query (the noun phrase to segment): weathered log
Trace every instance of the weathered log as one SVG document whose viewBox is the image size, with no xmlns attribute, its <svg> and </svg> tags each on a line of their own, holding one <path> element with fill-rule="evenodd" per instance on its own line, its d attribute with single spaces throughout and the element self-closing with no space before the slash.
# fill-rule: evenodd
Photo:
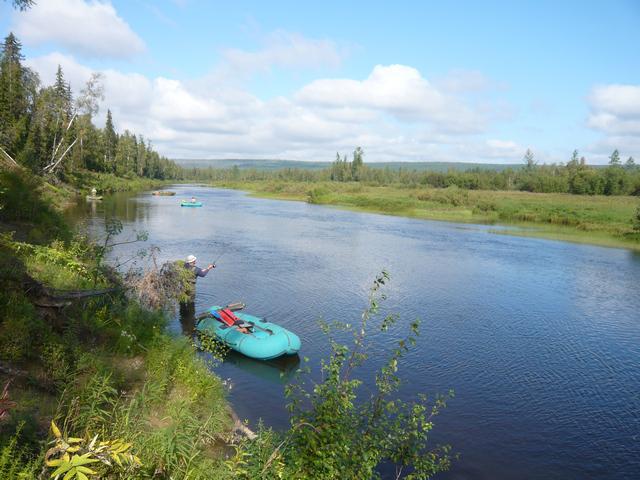
<svg viewBox="0 0 640 480">
<path fill-rule="evenodd" d="M 256 439 L 256 433 L 254 432 L 243 422 L 240 419 L 233 409 L 229 409 L 230 415 L 234 423 L 232 430 L 233 433 L 240 436 L 243 436 L 251 440 Z"/>
<path fill-rule="evenodd" d="M 116 287 L 92 290 L 84 290 L 68 291 L 62 292 L 50 289 L 26 273 L 24 273 L 22 282 L 25 293 L 36 306 L 47 308 L 61 308 L 69 305 L 75 300 L 103 295 L 115 292 L 120 289 Z"/>
</svg>

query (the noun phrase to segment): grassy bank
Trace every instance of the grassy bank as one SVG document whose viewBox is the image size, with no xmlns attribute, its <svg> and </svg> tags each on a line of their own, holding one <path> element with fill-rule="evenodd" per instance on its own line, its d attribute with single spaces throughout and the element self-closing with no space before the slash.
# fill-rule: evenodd
<svg viewBox="0 0 640 480">
<path fill-rule="evenodd" d="M 220 182 L 216 186 L 246 190 L 259 197 L 303 201 L 360 211 L 424 219 L 483 224 L 498 224 L 522 227 L 499 232 L 504 233 L 640 250 L 640 233 L 634 231 L 633 219 L 640 202 L 639 198 L 626 196 L 594 196 L 566 194 L 465 190 L 454 187 L 441 189 L 398 186 L 370 186 L 355 182 L 349 183 L 327 182 L 283 182 Z"/>
<path fill-rule="evenodd" d="M 39 246 L 13 241 L 9 235 L 3 235 L 0 247 L 0 265 L 4 288 L 0 300 L 4 314 L 0 326 L 0 386 L 7 386 L 7 400 L 12 403 L 0 425 L 1 478 L 16 478 L 19 471 L 27 478 L 36 478 L 42 469 L 51 419 L 59 425 L 65 438 L 74 437 L 90 440 L 96 434 L 100 441 L 115 441 L 130 445 L 130 452 L 139 459 L 140 465 L 132 463 L 90 465 L 100 478 L 148 478 L 159 475 L 164 478 L 228 478 L 230 473 L 218 443 L 227 436 L 232 423 L 221 382 L 198 357 L 195 349 L 187 338 L 175 339 L 164 333 L 165 315 L 144 310 L 118 292 L 72 303 L 62 309 L 41 307 L 23 289 L 25 272 L 48 288 L 63 291 L 105 287 L 107 280 L 101 276 L 94 284 L 89 260 L 81 255 L 91 253 L 81 242 L 55 243 L 50 246 Z"/>
<path fill-rule="evenodd" d="M 94 292 L 118 286 L 113 274 L 99 264 L 95 245 L 73 235 L 50 200 L 71 190 L 70 186 L 45 184 L 21 172 L 2 172 L 0 195 L 0 275 L 3 287 L 0 293 L 0 408 L 0 478 L 49 478 L 55 470 L 83 454 L 90 460 L 78 472 L 97 478 L 232 478 L 221 443 L 227 438 L 233 423 L 225 397 L 223 384 L 200 358 L 189 339 L 172 337 L 165 333 L 166 314 L 143 308 L 120 288 L 79 299 L 64 297 L 70 292 Z M 58 442 L 64 449 L 52 454 L 50 440 L 56 436 L 51 420 L 60 428 Z M 79 474 L 68 478 L 87 478 Z M 132 182 L 130 188 L 140 186 Z"/>
</svg>

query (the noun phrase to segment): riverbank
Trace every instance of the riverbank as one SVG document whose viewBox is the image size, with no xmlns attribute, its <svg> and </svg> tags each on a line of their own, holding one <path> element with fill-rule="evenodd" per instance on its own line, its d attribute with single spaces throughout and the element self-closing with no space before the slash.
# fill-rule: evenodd
<svg viewBox="0 0 640 480">
<path fill-rule="evenodd" d="M 167 478 L 232 478 L 232 472 L 225 464 L 227 454 L 223 446 L 232 435 L 234 419 L 225 397 L 225 386 L 201 358 L 189 338 L 175 338 L 166 333 L 167 316 L 160 311 L 146 309 L 125 292 L 119 275 L 101 263 L 102 251 L 82 237 L 73 235 L 60 215 L 60 203 L 50 203 L 51 196 L 60 199 L 74 187 L 41 183 L 23 172 L 2 172 L 2 198 L 3 214 L 0 223 L 0 275 L 2 279 L 0 331 L 0 478 L 35 478 L 42 474 L 49 476 L 57 468 L 83 453 L 91 457 L 92 478 L 147 478 L 160 475 Z M 67 442 L 66 460 L 61 452 L 50 457 L 51 464 L 44 463 L 50 439 L 58 435 L 51 425 L 52 420 L 60 429 L 61 438 Z M 120 445 L 119 461 L 106 461 L 90 442 L 94 435 L 110 449 L 109 445 Z M 121 179 L 122 185 L 133 189 L 140 184 Z"/>
<path fill-rule="evenodd" d="M 64 182 L 54 179 L 48 179 L 54 181 L 42 182 L 42 196 L 59 208 L 63 208 L 76 202 L 78 196 L 89 195 L 94 187 L 98 196 L 117 192 L 153 190 L 176 182 L 167 180 L 153 179 L 141 177 L 120 177 L 110 173 L 102 173 L 85 170 L 79 170 L 71 174 L 66 175 Z"/>
<path fill-rule="evenodd" d="M 501 229 L 496 233 L 526 236 L 628 249 L 640 251 L 640 233 L 634 230 L 633 218 L 640 203 L 639 198 L 626 196 L 598 196 L 497 191 L 466 190 L 453 187 L 443 189 L 396 186 L 370 186 L 355 182 L 226 182 L 215 183 L 217 187 L 245 190 L 257 197 L 301 201 L 358 211 L 432 220 L 468 223 L 506 225 L 514 229 Z"/>
</svg>

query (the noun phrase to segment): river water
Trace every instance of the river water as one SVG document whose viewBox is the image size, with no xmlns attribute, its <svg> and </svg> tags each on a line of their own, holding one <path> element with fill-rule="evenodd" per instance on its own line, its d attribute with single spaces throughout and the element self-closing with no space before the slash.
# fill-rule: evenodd
<svg viewBox="0 0 640 480">
<path fill-rule="evenodd" d="M 232 383 L 229 398 L 239 415 L 255 426 L 260 418 L 275 429 L 289 425 L 282 386 L 305 356 L 313 369 L 328 352 L 328 342 L 319 329 L 317 319 L 356 322 L 367 303 L 368 290 L 376 274 L 384 268 L 392 275 L 383 309 L 401 315 L 398 325 L 389 335 L 372 332 L 369 364 L 361 374 L 369 380 L 395 341 L 406 335 L 406 326 L 418 317 L 422 321 L 419 341 L 400 364 L 400 375 L 405 382 L 399 395 L 407 401 L 419 393 L 445 393 L 453 388 L 455 397 L 435 420 L 433 442 L 449 443 L 460 456 L 444 479 L 569 479 L 640 478 L 640 255 L 629 251 L 496 234 L 493 227 L 426 221 L 345 211 L 305 203 L 257 199 L 235 191 L 180 184 L 177 197 L 120 194 L 105 198 L 105 202 L 80 205 L 69 214 L 94 236 L 102 235 L 105 216 L 115 216 L 124 222 L 123 240 L 131 237 L 136 229 L 149 232 L 148 245 L 158 246 L 160 262 L 196 255 L 202 267 L 219 256 L 218 267 L 197 284 L 196 312 L 214 304 L 243 301 L 247 312 L 272 320 L 297 333 L 303 342 L 300 356 L 262 364 L 233 354 L 215 372 Z M 180 208 L 179 200 L 194 195 L 205 204 L 202 208 Z M 127 245 L 113 253 L 123 259 L 141 245 Z M 188 327 L 175 318 L 170 327 L 177 334 Z"/>
</svg>

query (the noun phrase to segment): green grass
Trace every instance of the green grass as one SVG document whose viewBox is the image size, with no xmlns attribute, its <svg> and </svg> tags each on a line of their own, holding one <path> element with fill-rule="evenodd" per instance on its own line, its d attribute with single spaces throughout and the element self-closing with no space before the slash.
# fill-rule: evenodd
<svg viewBox="0 0 640 480">
<path fill-rule="evenodd" d="M 97 433 L 101 440 L 121 439 L 133 444 L 132 451 L 141 458 L 143 466 L 121 475 L 114 468 L 108 478 L 181 478 L 202 479 L 231 477 L 219 441 L 227 436 L 231 421 L 223 384 L 199 357 L 189 338 L 172 338 L 164 332 L 166 318 L 162 313 L 145 310 L 122 295 L 94 298 L 66 308 L 57 314 L 50 312 L 44 319 L 22 290 L 22 271 L 28 273 L 51 288 L 93 288 L 89 249 L 82 239 L 38 245 L 13 240 L 11 234 L 1 234 L 0 239 L 0 276 L 3 280 L 3 289 L 0 293 L 0 307 L 5 314 L 0 319 L 0 362 L 24 372 L 10 387 L 9 398 L 17 404 L 0 424 L 0 471 L 2 478 L 16 478 L 21 471 L 31 478 L 30 472 L 42 470 L 44 451 L 49 448 L 47 426 L 53 416 L 68 436 L 90 438 Z M 0 391 L 9 377 L 0 371 Z M 105 279 L 98 277 L 98 287 Z"/>
<path fill-rule="evenodd" d="M 526 231 L 516 228 L 499 233 L 519 235 L 640 250 L 640 239 L 633 227 L 633 218 L 640 201 L 637 197 L 623 196 L 592 196 L 567 194 L 464 190 L 454 187 L 443 189 L 397 186 L 371 186 L 354 183 L 325 182 L 321 183 L 293 182 L 225 182 L 216 186 L 246 190 L 259 197 L 303 201 L 354 210 L 423 219 L 472 223 L 510 225 L 516 227 L 527 227 Z"/>
</svg>

